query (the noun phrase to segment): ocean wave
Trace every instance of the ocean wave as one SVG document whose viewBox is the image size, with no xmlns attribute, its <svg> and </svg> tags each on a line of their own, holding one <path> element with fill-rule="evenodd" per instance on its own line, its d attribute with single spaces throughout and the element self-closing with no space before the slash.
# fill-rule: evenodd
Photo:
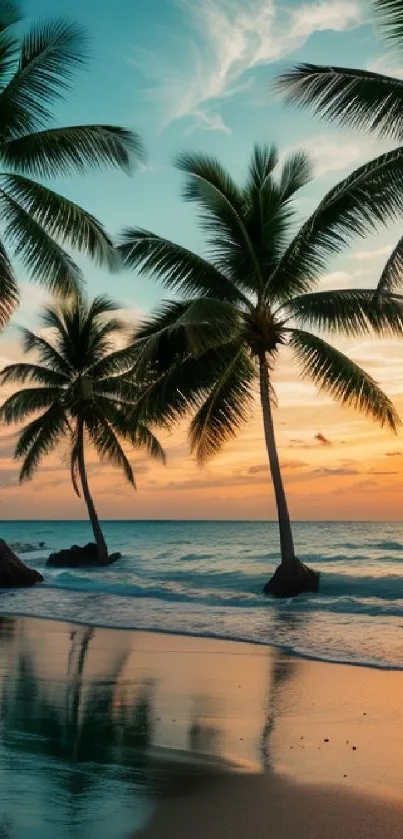
<svg viewBox="0 0 403 839">
<path fill-rule="evenodd" d="M 402 560 L 403 558 L 403 544 L 399 542 L 391 540 L 389 541 L 386 540 L 384 541 L 377 542 L 372 545 L 372 547 L 380 550 L 384 550 L 391 551 L 398 550 L 402 552 Z"/>
<path fill-rule="evenodd" d="M 47 549 L 46 543 L 42 541 L 30 543 L 28 542 L 17 542 L 19 541 L 10 543 L 10 548 L 17 554 L 24 554 L 38 551 L 42 550 L 46 551 Z"/>
<path fill-rule="evenodd" d="M 290 600 L 278 601 L 266 598 L 261 590 L 264 581 L 260 575 L 247 575 L 240 572 L 223 572 L 191 574 L 172 572 L 166 579 L 158 581 L 131 576 L 130 583 L 90 574 L 86 576 L 67 571 L 61 571 L 46 579 L 40 588 L 63 590 L 101 596 L 144 600 L 148 598 L 163 602 L 189 604 L 213 607 L 232 607 L 241 610 L 249 609 L 256 610 L 285 609 L 294 613 L 338 613 L 374 616 L 385 615 L 403 617 L 403 579 L 397 575 L 381 576 L 356 576 L 341 574 L 322 573 L 320 592 L 316 595 L 306 595 Z"/>
</svg>

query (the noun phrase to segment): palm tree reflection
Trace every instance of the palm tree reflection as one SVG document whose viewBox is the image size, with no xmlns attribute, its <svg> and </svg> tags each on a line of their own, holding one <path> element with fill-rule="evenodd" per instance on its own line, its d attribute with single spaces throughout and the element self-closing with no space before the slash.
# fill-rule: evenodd
<svg viewBox="0 0 403 839">
<path fill-rule="evenodd" d="M 119 807 L 119 824 L 131 829 L 135 813 L 143 812 L 149 798 L 149 771 L 147 753 L 153 737 L 153 706 L 154 684 L 150 681 L 128 687 L 123 680 L 123 671 L 129 652 L 117 650 L 113 654 L 107 674 L 91 678 L 86 672 L 88 653 L 94 634 L 94 629 L 71 631 L 66 680 L 41 679 L 35 664 L 35 658 L 21 636 L 12 665 L 4 679 L 0 704 L 2 724 L 2 749 L 0 757 L 0 772 L 11 789 L 20 785 L 30 794 L 34 785 L 36 816 L 45 824 L 53 823 L 54 834 L 63 839 L 72 836 L 84 836 L 83 825 L 94 823 L 100 838 L 116 836 L 115 809 Z M 22 808 L 6 793 L 0 808 L 0 839 L 13 839 L 25 834 L 23 825 L 25 802 Z M 15 835 L 8 819 L 11 812 L 16 821 Z"/>
<path fill-rule="evenodd" d="M 288 652 L 283 648 L 272 648 L 269 660 L 269 671 L 265 718 L 261 734 L 261 755 L 263 770 L 272 769 L 272 763 L 270 751 L 270 741 L 278 718 L 285 709 L 283 688 L 286 683 L 296 676 L 300 665 L 299 659 Z M 287 611 L 283 611 L 279 608 L 276 612 L 273 627 L 273 634 L 284 638 L 284 623 L 291 637 L 297 628 L 301 633 L 307 617 Z M 279 632 L 275 632 L 277 625 Z"/>
<path fill-rule="evenodd" d="M 138 750 L 143 750 L 152 742 L 152 719 L 153 682 L 145 682 L 132 696 L 120 690 L 120 678 L 127 659 L 127 652 L 117 651 L 106 678 L 84 679 L 85 664 L 94 629 L 89 629 L 84 632 L 76 631 L 71 632 L 67 679 L 50 685 L 36 673 L 32 653 L 23 647 L 18 653 L 14 668 L 7 675 L 4 681 L 1 700 L 2 736 L 4 746 L 14 747 L 18 741 L 18 748 L 30 753 L 39 753 L 45 756 L 63 759 L 73 763 L 136 763 Z"/>
</svg>

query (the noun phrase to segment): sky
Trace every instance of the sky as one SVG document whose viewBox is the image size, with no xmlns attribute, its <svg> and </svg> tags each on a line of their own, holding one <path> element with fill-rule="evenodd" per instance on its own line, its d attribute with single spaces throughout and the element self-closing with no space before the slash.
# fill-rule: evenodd
<svg viewBox="0 0 403 839">
<path fill-rule="evenodd" d="M 67 98 L 55 111 L 55 123 L 108 122 L 127 126 L 138 131 L 147 148 L 147 163 L 130 177 L 113 170 L 51 183 L 97 216 L 114 236 L 125 226 L 142 226 L 202 252 L 203 243 L 192 208 L 180 201 L 181 177 L 172 166 L 173 155 L 185 149 L 209 152 L 222 160 L 241 182 L 255 142 L 276 143 L 281 153 L 304 147 L 311 156 L 316 177 L 300 198 L 301 223 L 331 186 L 357 166 L 387 147 L 377 138 L 341 130 L 284 103 L 273 91 L 272 81 L 280 71 L 300 61 L 358 66 L 400 75 L 403 65 L 382 42 L 372 25 L 368 5 L 356 0 L 99 0 L 25 0 L 26 22 L 61 15 L 81 23 L 91 36 L 91 60 Z M 342 409 L 301 379 L 286 352 L 275 373 L 279 405 L 276 414 L 277 437 L 291 513 L 294 519 L 400 519 L 403 500 L 403 440 L 348 409 Z M 260 413 L 257 406 L 248 426 L 220 455 L 201 469 L 188 453 L 186 423 L 164 438 L 169 462 L 162 468 L 135 452 L 130 456 L 137 473 L 137 492 L 133 492 L 117 471 L 88 454 L 90 482 L 102 518 L 275 518 L 275 508 L 264 447 Z M 0 518 L 85 518 L 85 511 L 71 488 L 64 445 L 48 458 L 30 483 L 18 486 L 18 465 L 13 461 L 14 429 L 0 429 Z M 320 288 L 373 287 L 399 234 L 399 224 L 356 242 L 336 259 L 319 283 Z M 126 271 L 114 276 L 84 261 L 89 296 L 104 291 L 120 301 L 131 319 L 141 317 L 169 295 L 157 282 Z M 376 378 L 403 414 L 402 346 L 396 341 L 375 342 L 369 338 L 337 344 Z M 0 364 L 21 358 L 16 324 L 34 325 L 47 296 L 20 270 L 22 301 L 11 326 L 1 337 Z"/>
</svg>

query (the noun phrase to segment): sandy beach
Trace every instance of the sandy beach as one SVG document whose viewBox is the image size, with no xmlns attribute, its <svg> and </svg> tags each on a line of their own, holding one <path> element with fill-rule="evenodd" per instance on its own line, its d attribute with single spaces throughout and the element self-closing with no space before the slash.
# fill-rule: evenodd
<svg viewBox="0 0 403 839">
<path fill-rule="evenodd" d="M 34 812 L 39 835 L 48 838 L 57 825 L 60 837 L 71 835 L 73 812 L 78 836 L 121 839 L 130 835 L 139 839 L 223 837 L 266 839 L 362 837 L 366 839 L 403 836 L 403 673 L 309 661 L 270 647 L 154 633 L 98 629 L 33 619 L 3 618 L 0 627 L 0 665 L 2 721 L 0 775 L 3 792 L 0 814 L 0 827 L 14 837 L 22 836 L 16 784 L 28 802 L 24 819 Z"/>
</svg>

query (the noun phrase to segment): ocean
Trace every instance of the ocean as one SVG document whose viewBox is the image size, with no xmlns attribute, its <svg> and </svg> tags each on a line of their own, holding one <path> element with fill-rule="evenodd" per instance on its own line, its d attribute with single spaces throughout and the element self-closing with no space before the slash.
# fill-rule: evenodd
<svg viewBox="0 0 403 839">
<path fill-rule="evenodd" d="M 0 614 L 34 616 L 108 627 L 134 628 L 247 641 L 282 647 L 293 653 L 319 659 L 403 670 L 403 522 L 298 522 L 293 525 L 297 556 L 321 572 L 320 594 L 283 601 L 266 600 L 261 589 L 278 562 L 278 535 L 276 522 L 182 521 L 109 521 L 103 524 L 110 552 L 121 551 L 122 559 L 107 569 L 70 571 L 45 568 L 45 560 L 51 551 L 92 540 L 90 525 L 85 521 L 5 521 L 0 524 L 0 536 L 11 544 L 25 562 L 43 572 L 45 583 L 32 589 L 1 591 Z"/>
</svg>

